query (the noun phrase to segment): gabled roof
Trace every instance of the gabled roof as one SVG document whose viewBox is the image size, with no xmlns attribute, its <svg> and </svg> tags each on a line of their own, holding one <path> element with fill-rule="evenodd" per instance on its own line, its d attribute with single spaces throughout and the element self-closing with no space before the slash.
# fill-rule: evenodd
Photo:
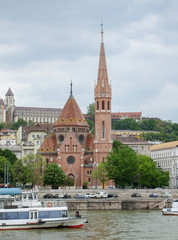
<svg viewBox="0 0 178 240">
<path fill-rule="evenodd" d="M 6 96 L 14 96 L 13 92 L 11 90 L 9 86 L 8 92 L 7 90 Z"/>
<path fill-rule="evenodd" d="M 55 125 L 56 126 L 76 126 L 89 127 L 88 122 L 87 124 L 86 120 L 83 115 L 76 101 L 71 92 L 70 96 L 67 101 Z"/>
</svg>

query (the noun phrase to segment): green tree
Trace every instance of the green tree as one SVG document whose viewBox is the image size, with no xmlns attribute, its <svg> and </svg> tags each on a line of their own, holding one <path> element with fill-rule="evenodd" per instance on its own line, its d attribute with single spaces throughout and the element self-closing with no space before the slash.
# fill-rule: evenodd
<svg viewBox="0 0 178 240">
<path fill-rule="evenodd" d="M 104 190 L 104 185 L 105 183 L 108 179 L 108 171 L 107 173 L 105 162 L 101 162 L 98 166 L 95 172 L 94 170 L 92 173 L 92 178 L 96 178 L 99 179 L 102 184 Z"/>
<path fill-rule="evenodd" d="M 0 149 L 0 156 L 4 156 L 11 164 L 12 165 L 16 162 L 17 158 L 15 154 L 13 153 L 11 153 L 13 152 L 8 149 L 3 149 L 5 150 Z"/>
<path fill-rule="evenodd" d="M 105 164 L 107 172 L 108 172 L 108 178 L 114 180 L 115 184 L 124 187 L 128 185 L 132 185 L 136 180 L 137 170 L 137 157 L 135 151 L 123 144 L 116 140 L 115 139 L 113 146 L 118 146 L 113 148 L 113 149 L 110 153 Z"/>
<path fill-rule="evenodd" d="M 22 184 L 22 189 L 24 186 L 24 184 L 28 183 L 29 180 L 28 175 L 28 170 L 27 166 L 24 166 L 21 159 L 20 159 L 18 160 L 17 160 L 13 166 L 14 172 L 14 180 L 19 183 Z"/>
<path fill-rule="evenodd" d="M 67 176 L 64 181 L 64 186 L 74 186 L 74 178 L 73 178 L 69 176 Z"/>
<path fill-rule="evenodd" d="M 87 114 L 91 116 L 93 121 L 94 121 L 95 117 L 95 103 L 92 103 L 88 105 L 87 110 Z"/>
<path fill-rule="evenodd" d="M 87 110 L 87 115 L 88 115 L 91 117 L 87 119 L 87 123 L 90 125 L 90 129 L 91 133 L 95 133 L 95 105 L 96 104 L 92 103 L 88 105 Z"/>
<path fill-rule="evenodd" d="M 126 119 L 119 120 L 113 119 L 112 122 L 112 129 L 117 130 L 140 130 L 139 123 L 135 121 L 136 120 L 130 118 L 126 118 Z"/>
<path fill-rule="evenodd" d="M 1 124 L 0 122 L 0 130 L 4 129 L 5 125 L 6 124 L 2 122 Z"/>
<path fill-rule="evenodd" d="M 156 161 L 155 163 L 150 157 L 143 155 L 137 155 L 138 161 L 138 171 L 137 169 L 139 176 L 139 185 L 142 187 L 149 187 L 154 188 L 160 186 L 160 187 L 169 185 L 169 172 L 162 172 L 164 171 L 160 168 L 161 169 L 157 169 Z"/>
<path fill-rule="evenodd" d="M 26 126 L 27 124 L 27 122 L 21 118 L 19 118 L 17 122 L 13 123 L 11 129 L 17 130 L 20 126 Z"/>
<path fill-rule="evenodd" d="M 59 167 L 56 163 L 52 163 L 47 166 L 47 167 L 44 171 L 43 180 L 43 184 L 46 185 L 51 185 L 53 189 L 54 188 L 59 187 L 59 186 L 64 184 L 64 179 L 65 181 L 66 176 L 64 172 L 61 167 Z"/>
<path fill-rule="evenodd" d="M 26 167 L 27 169 L 27 182 L 30 183 L 31 183 L 32 187 L 36 184 L 41 184 L 42 182 L 43 169 L 45 168 L 45 164 L 41 155 L 37 154 L 28 154 L 27 156 L 23 158 L 23 163 Z"/>
</svg>

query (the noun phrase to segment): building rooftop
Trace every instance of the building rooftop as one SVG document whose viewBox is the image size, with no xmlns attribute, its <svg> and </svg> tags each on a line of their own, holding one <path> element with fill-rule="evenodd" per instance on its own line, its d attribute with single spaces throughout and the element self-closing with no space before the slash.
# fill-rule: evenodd
<svg viewBox="0 0 178 240">
<path fill-rule="evenodd" d="M 151 151 L 161 150 L 166 149 L 178 147 L 178 141 L 172 141 L 174 142 L 170 142 L 159 144 L 158 144 L 151 146 Z"/>
</svg>

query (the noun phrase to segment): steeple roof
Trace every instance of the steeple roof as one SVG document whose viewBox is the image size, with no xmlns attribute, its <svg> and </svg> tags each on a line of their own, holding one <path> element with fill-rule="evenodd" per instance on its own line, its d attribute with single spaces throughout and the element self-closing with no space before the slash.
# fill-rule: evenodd
<svg viewBox="0 0 178 240">
<path fill-rule="evenodd" d="M 104 34 L 103 30 L 103 26 L 101 23 L 101 39 L 100 54 L 99 61 L 98 74 L 97 83 L 95 91 L 95 98 L 98 94 L 99 97 L 102 92 L 104 92 L 109 98 L 111 95 L 111 89 L 108 80 L 107 66 L 106 62 L 105 51 L 103 39 L 103 34 Z"/>
<path fill-rule="evenodd" d="M 73 96 L 72 91 L 72 82 L 71 84 L 71 90 L 70 95 L 59 117 L 55 125 L 56 126 L 82 126 L 89 127 L 88 123 L 87 123 L 85 118 L 82 113 L 76 101 Z"/>
<path fill-rule="evenodd" d="M 8 92 L 7 90 L 6 96 L 14 96 L 13 92 L 11 90 L 9 86 Z"/>
</svg>

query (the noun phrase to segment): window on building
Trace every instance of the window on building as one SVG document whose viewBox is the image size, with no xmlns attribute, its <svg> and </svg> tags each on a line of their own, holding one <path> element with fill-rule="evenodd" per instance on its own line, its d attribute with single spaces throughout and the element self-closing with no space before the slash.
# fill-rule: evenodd
<svg viewBox="0 0 178 240">
<path fill-rule="evenodd" d="M 108 100 L 108 110 L 110 110 L 110 102 Z"/>
<path fill-rule="evenodd" d="M 106 109 L 105 108 L 105 103 L 106 102 L 102 101 L 102 110 Z"/>
<path fill-rule="evenodd" d="M 97 110 L 99 110 L 99 101 L 97 101 Z"/>
<path fill-rule="evenodd" d="M 102 125 L 102 139 L 105 139 L 105 122 L 103 120 Z"/>
</svg>

